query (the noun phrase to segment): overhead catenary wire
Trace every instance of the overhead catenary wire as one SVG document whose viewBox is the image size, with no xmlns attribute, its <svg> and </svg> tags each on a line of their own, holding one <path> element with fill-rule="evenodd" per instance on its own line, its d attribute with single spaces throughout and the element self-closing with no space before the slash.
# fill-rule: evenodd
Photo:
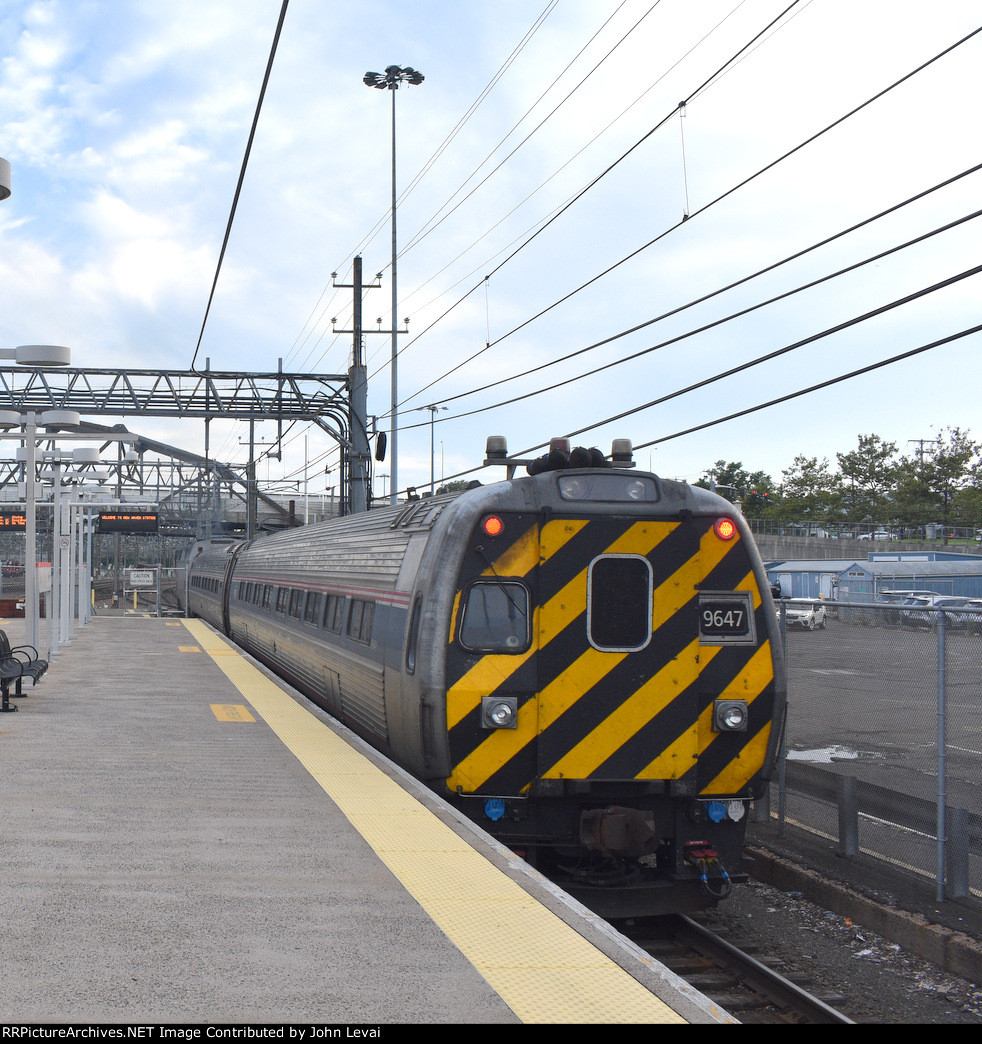
<svg viewBox="0 0 982 1044">
<path fill-rule="evenodd" d="M 747 0 L 740 1 L 694 44 L 599 131 L 583 144 L 559 167 L 515 204 L 506 213 L 490 226 L 467 247 L 430 276 L 420 282 L 408 296 L 407 301 L 441 274 L 450 268 L 514 214 L 616 124 L 670 73 L 676 68 L 702 44 L 706 42 Z M 535 228 L 551 218 L 560 208 L 561 204 L 533 223 L 532 227 L 517 235 L 484 263 L 483 268 L 524 238 Z M 473 268 L 428 303 L 426 307 L 454 289 L 474 274 Z M 806 7 L 813 1 L 807 0 Z M 486 275 L 485 283 L 490 279 Z"/>
<path fill-rule="evenodd" d="M 880 315 L 979 274 L 982 270 L 982 264 L 961 272 L 857 316 L 775 350 L 643 403 L 565 433 L 565 437 L 572 438 L 662 404 L 788 354 L 806 345 L 814 343 Z M 541 443 L 535 446 L 519 451 L 519 456 L 542 448 L 549 443 Z"/>
<path fill-rule="evenodd" d="M 776 406 L 909 359 L 982 331 L 982 323 L 931 342 L 837 376 L 753 406 L 744 408 L 726 415 L 635 446 L 634 450 L 645 449 L 677 438 Z"/>
<path fill-rule="evenodd" d="M 580 348 L 536 366 L 465 391 L 436 400 L 436 404 L 443 405 L 489 390 L 567 362 L 706 302 L 813 252 L 960 181 L 982 169 L 979 163 L 821 240 L 697 298 Z M 727 316 L 713 323 L 707 324 L 583 374 L 563 380 L 563 384 L 589 376 L 700 332 L 831 279 L 925 240 L 976 217 L 982 212 L 976 211 L 889 249 Z M 560 385 L 555 384 L 529 394 L 537 394 Z"/>
<path fill-rule="evenodd" d="M 489 273 L 484 278 L 493 276 L 525 249 L 544 231 L 631 155 L 656 132 L 669 122 L 678 110 L 678 104 L 640 138 L 561 206 L 527 238 Z M 787 15 L 802 0 L 793 0 L 787 7 L 710 74 L 688 98 L 705 89 L 748 49 Z M 400 355 L 468 299 L 484 283 L 482 279 L 424 329 L 420 334 L 406 342 L 397 354 Z M 403 402 L 409 401 L 427 389 L 422 389 Z M 384 366 L 370 375 L 376 376 Z M 471 357 L 481 354 L 486 348 Z"/>
<path fill-rule="evenodd" d="M 768 353 L 762 355 L 639 405 L 592 423 L 567 434 L 572 437 L 635 414 L 710 385 L 786 355 L 803 347 L 833 335 L 974 276 L 982 272 L 982 264 L 968 269 L 883 305 Z"/>
<path fill-rule="evenodd" d="M 864 109 L 982 32 L 980 26 L 918 66 L 826 126 L 736 184 L 641 246 L 493 341 L 488 343 L 400 402 L 400 406 L 405 405 L 476 359 L 491 348 L 523 329 L 659 242 L 672 232 L 718 204 Z M 464 300 L 468 294 L 430 324 L 427 328 L 403 345 L 400 354 L 431 329 Z M 501 263 L 490 275 L 499 270 L 505 262 Z"/>
<path fill-rule="evenodd" d="M 747 407 L 650 441 L 633 444 L 632 448 L 634 452 L 648 448 L 779 405 L 913 358 L 935 349 L 981 332 L 982 323 L 867 365 L 752 406 Z M 485 466 L 481 465 L 446 477 L 444 481 L 454 481 L 483 470 Z M 565 434 L 565 438 L 573 438 L 617 418 L 608 419 Z M 545 448 L 550 443 L 544 442 L 513 453 L 513 457 L 518 458 Z"/>
<path fill-rule="evenodd" d="M 409 251 L 444 222 L 468 199 L 477 191 L 534 136 L 569 101 L 657 7 L 662 0 L 656 0 L 651 5 L 606 53 L 522 139 L 483 179 L 441 216 L 439 212 L 421 227 L 417 232 L 400 250 L 400 256 Z M 613 18 L 613 13 L 567 65 L 540 97 L 539 102 Z M 488 155 L 477 168 L 478 171 L 501 146 L 533 109 L 534 104 Z M 453 197 L 444 206 L 453 202 Z M 476 172 L 469 177 L 475 177 Z"/>
<path fill-rule="evenodd" d="M 240 170 L 221 248 L 197 342 L 189 369 L 195 373 L 195 364 L 200 350 L 228 244 L 253 144 L 283 25 L 290 0 L 282 0 L 280 11 L 269 55 Z"/>
<path fill-rule="evenodd" d="M 472 117 L 500 80 L 523 51 L 558 5 L 558 0 L 551 0 L 543 10 L 490 80 L 444 140 L 410 182 L 399 194 L 397 206 L 403 203 L 438 160 Z M 361 241 L 348 255 L 344 264 L 363 252 L 385 226 L 389 219 L 388 211 L 380 217 Z M 329 287 L 326 285 L 294 343 L 294 350 L 298 342 L 306 343 L 313 331 L 304 336 L 304 332 L 311 321 Z M 322 336 L 315 342 L 314 349 L 320 342 Z M 321 317 L 326 314 L 326 309 L 320 312 Z M 305 360 L 309 360 L 312 348 Z"/>
</svg>

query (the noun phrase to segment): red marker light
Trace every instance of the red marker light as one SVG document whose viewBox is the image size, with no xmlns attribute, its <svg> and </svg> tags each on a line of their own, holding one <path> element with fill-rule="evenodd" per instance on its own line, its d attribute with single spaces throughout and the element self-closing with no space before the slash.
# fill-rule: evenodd
<svg viewBox="0 0 982 1044">
<path fill-rule="evenodd" d="M 719 539 L 726 541 L 733 539 L 737 531 L 735 523 L 730 518 L 719 518 L 715 524 L 714 529 Z"/>
<path fill-rule="evenodd" d="M 482 525 L 486 534 L 492 537 L 498 537 L 503 531 L 503 523 L 500 517 L 492 515 L 485 517 Z"/>
</svg>

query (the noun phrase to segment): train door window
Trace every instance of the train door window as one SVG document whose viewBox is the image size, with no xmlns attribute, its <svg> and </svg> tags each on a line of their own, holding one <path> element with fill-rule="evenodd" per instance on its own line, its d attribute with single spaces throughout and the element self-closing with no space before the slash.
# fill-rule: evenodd
<svg viewBox="0 0 982 1044">
<path fill-rule="evenodd" d="M 415 672 L 417 649 L 420 626 L 422 615 L 422 597 L 417 597 L 414 603 L 409 626 L 405 660 L 407 671 L 410 675 Z"/>
<path fill-rule="evenodd" d="M 290 592 L 289 615 L 298 619 L 301 617 L 303 603 L 305 592 L 301 590 L 294 589 Z"/>
<path fill-rule="evenodd" d="M 290 590 L 287 588 L 280 588 L 277 590 L 276 605 L 276 612 L 285 614 L 287 612 L 289 605 Z"/>
<path fill-rule="evenodd" d="M 371 642 L 371 632 L 375 603 L 359 599 L 352 599 L 348 622 L 348 635 L 351 639 L 367 644 Z"/>
<path fill-rule="evenodd" d="M 591 563 L 588 574 L 587 609 L 588 640 L 593 647 L 602 651 L 630 652 L 644 649 L 651 639 L 653 583 L 651 565 L 643 556 L 614 554 L 599 557 Z"/>
<path fill-rule="evenodd" d="M 528 649 L 531 641 L 529 602 L 529 592 L 523 584 L 512 582 L 482 582 L 474 583 L 469 591 L 463 609 L 459 632 L 459 643 L 468 650 L 482 652 L 520 653 Z"/>
<path fill-rule="evenodd" d="M 262 606 L 265 610 L 271 608 L 273 588 L 272 585 L 265 585 L 263 595 Z"/>
</svg>

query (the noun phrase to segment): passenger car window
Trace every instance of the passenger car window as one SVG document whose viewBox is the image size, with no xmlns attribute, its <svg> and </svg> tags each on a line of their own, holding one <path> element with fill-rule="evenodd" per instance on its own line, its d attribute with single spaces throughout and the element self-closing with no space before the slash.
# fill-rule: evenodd
<svg viewBox="0 0 982 1044">
<path fill-rule="evenodd" d="M 353 599 L 350 608 L 347 633 L 349 637 L 356 641 L 369 644 L 371 640 L 371 634 L 374 611 L 374 603 L 369 601 Z"/>
<path fill-rule="evenodd" d="M 327 597 L 324 610 L 323 625 L 328 631 L 339 634 L 342 632 L 344 624 L 344 596 L 331 594 Z"/>
<path fill-rule="evenodd" d="M 471 587 L 464 605 L 459 632 L 460 645 L 471 651 L 518 653 L 528 650 L 531 640 L 529 621 L 529 593 L 523 584 L 512 582 L 478 582 Z"/>
</svg>

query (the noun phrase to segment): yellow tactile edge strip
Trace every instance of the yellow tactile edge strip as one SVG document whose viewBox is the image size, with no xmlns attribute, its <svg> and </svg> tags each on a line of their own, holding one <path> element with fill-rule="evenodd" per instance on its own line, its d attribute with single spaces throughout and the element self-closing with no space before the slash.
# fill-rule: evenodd
<svg viewBox="0 0 982 1044">
<path fill-rule="evenodd" d="M 202 621 L 186 620 L 185 626 L 262 718 L 296 756 L 425 911 L 524 1023 L 683 1023 L 687 1021 L 501 872 L 355 749 L 348 745 L 243 657 L 227 655 L 231 647 Z"/>
</svg>

